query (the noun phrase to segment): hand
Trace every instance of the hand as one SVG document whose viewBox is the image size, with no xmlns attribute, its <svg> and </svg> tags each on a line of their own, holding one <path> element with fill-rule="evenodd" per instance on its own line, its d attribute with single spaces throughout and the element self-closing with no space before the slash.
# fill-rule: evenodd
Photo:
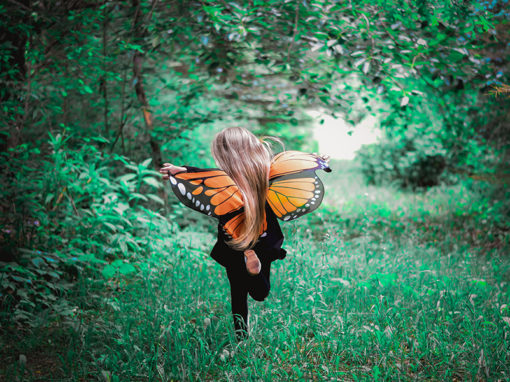
<svg viewBox="0 0 510 382">
<path fill-rule="evenodd" d="M 325 154 L 323 155 L 318 155 L 318 157 L 327 163 L 329 163 L 330 157 L 329 155 Z"/>
<path fill-rule="evenodd" d="M 178 166 L 168 163 L 164 163 L 162 168 L 158 171 L 163 175 L 163 180 L 169 180 L 170 175 L 175 175 L 176 173 L 186 171 L 186 168 Z"/>
</svg>

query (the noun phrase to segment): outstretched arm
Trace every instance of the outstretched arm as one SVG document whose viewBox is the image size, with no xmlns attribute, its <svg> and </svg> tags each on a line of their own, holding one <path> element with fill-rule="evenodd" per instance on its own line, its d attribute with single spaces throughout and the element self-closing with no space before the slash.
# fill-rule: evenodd
<svg viewBox="0 0 510 382">
<path fill-rule="evenodd" d="M 163 175 L 163 180 L 169 180 L 170 175 L 174 175 L 179 172 L 184 172 L 188 170 L 184 167 L 176 166 L 172 164 L 168 163 L 164 163 L 162 168 L 158 171 Z"/>
<path fill-rule="evenodd" d="M 321 159 L 325 162 L 325 163 L 329 165 L 330 157 L 330 156 L 326 154 L 321 154 L 323 155 L 316 155 Z M 331 171 L 327 171 L 325 172 L 329 172 Z"/>
</svg>

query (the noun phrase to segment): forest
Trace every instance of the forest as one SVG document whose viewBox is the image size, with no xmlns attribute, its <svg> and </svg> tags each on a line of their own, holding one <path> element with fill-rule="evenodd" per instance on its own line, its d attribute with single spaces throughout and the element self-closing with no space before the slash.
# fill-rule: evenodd
<svg viewBox="0 0 510 382">
<path fill-rule="evenodd" d="M 510 0 L 5 0 L 0 3 L 0 336 L 0 381 L 67 381 L 430 380 L 509 380 L 510 368 Z M 250 336 L 240 342 L 233 331 L 229 285 L 224 268 L 209 257 L 217 235 L 217 222 L 182 205 L 157 170 L 165 163 L 215 168 L 210 146 L 215 134 L 232 125 L 247 128 L 257 136 L 280 137 L 285 149 L 331 155 L 331 174 L 319 173 L 325 185 L 325 197 L 317 210 L 291 222 L 281 222 L 288 257 L 273 263 L 270 295 L 262 302 L 250 301 Z M 362 145 L 352 160 L 334 159 L 334 153 L 323 152 L 315 133 L 327 119 L 345 123 L 351 135 L 370 116 L 380 134 L 376 142 Z"/>
</svg>

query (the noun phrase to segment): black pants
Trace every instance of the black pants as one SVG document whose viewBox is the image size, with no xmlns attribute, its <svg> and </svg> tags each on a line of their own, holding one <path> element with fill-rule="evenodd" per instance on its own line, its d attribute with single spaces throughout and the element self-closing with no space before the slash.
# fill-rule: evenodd
<svg viewBox="0 0 510 382">
<path fill-rule="evenodd" d="M 240 339 L 247 337 L 248 319 L 248 306 L 247 299 L 248 293 L 255 301 L 262 301 L 268 296 L 270 289 L 270 277 L 271 259 L 264 255 L 257 253 L 262 265 L 260 274 L 253 276 L 247 272 L 243 259 L 242 263 L 236 262 L 226 268 L 228 278 L 230 283 L 231 291 L 231 299 L 233 319 L 237 338 Z"/>
</svg>

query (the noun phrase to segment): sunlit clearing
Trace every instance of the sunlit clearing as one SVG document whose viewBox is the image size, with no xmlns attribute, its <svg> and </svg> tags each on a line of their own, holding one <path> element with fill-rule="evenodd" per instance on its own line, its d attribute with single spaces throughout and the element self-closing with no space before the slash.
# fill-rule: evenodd
<svg viewBox="0 0 510 382">
<path fill-rule="evenodd" d="M 353 127 L 340 117 L 336 119 L 320 111 L 309 111 L 308 114 L 313 117 L 316 121 L 314 125 L 314 138 L 318 141 L 320 153 L 329 155 L 334 159 L 339 159 L 350 160 L 354 159 L 356 151 L 364 144 L 368 144 L 375 143 L 381 134 L 380 130 L 375 127 L 377 120 L 374 116 L 370 115 L 363 119 L 360 123 Z M 325 121 L 321 124 L 321 120 Z"/>
</svg>

